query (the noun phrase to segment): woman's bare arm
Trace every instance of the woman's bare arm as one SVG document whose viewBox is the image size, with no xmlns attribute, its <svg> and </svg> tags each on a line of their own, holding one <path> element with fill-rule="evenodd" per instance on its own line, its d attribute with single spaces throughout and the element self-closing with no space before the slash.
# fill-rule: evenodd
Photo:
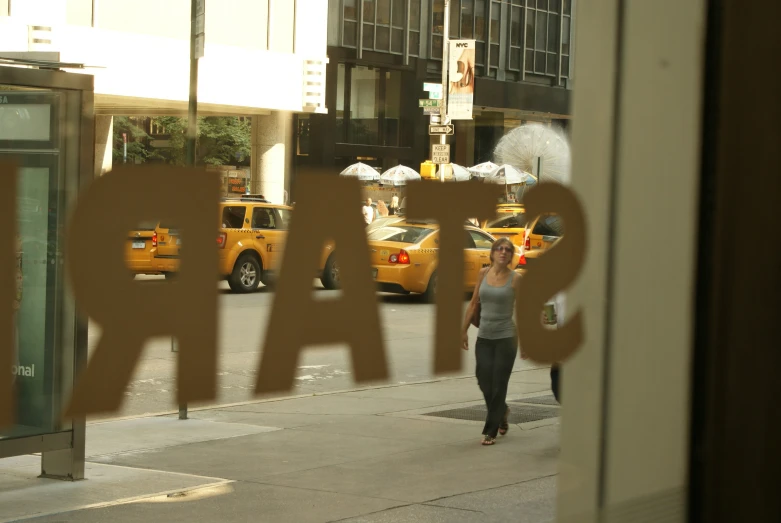
<svg viewBox="0 0 781 523">
<path fill-rule="evenodd" d="M 479 302 L 479 291 L 481 283 L 488 269 L 484 268 L 479 271 L 473 295 L 468 305 L 465 316 L 462 332 L 462 334 L 466 334 L 469 328 L 472 319 L 476 311 L 477 306 Z"/>
</svg>

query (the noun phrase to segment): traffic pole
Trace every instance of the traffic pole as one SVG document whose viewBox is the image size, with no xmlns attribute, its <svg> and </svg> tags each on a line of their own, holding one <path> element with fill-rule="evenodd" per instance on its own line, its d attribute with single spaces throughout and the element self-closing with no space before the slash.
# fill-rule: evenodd
<svg viewBox="0 0 781 523">
<path fill-rule="evenodd" d="M 188 420 L 188 407 L 186 403 L 181 403 L 183 404 L 179 404 L 179 420 Z M 171 352 L 178 353 L 178 340 L 173 335 L 171 338 Z"/>
<path fill-rule="evenodd" d="M 447 104 L 449 91 L 448 86 L 449 52 L 449 46 L 450 4 L 450 0 L 444 0 L 444 14 L 443 37 L 442 83 L 442 92 L 440 112 L 440 124 L 445 125 L 449 124 L 447 116 Z M 443 182 L 445 178 L 443 166 L 441 164 L 439 168 L 440 174 L 440 181 Z M 440 144 L 447 145 L 447 136 L 444 134 L 440 136 Z"/>
<path fill-rule="evenodd" d="M 190 50 L 190 67 L 189 90 L 188 121 L 186 155 L 186 166 L 195 167 L 196 151 L 197 125 L 198 66 L 199 62 L 197 50 L 198 33 L 197 22 L 199 4 L 203 4 L 204 0 L 191 0 L 191 27 Z"/>
</svg>

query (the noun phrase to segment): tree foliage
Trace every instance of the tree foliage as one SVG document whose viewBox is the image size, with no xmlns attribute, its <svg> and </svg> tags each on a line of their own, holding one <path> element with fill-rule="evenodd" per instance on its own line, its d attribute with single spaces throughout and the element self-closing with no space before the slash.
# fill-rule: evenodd
<svg viewBox="0 0 781 523">
<path fill-rule="evenodd" d="M 129 117 L 123 116 L 115 116 L 113 120 L 113 128 L 114 128 L 112 153 L 113 163 L 120 164 L 124 162 L 124 142 L 123 133 L 127 135 L 128 142 L 127 147 L 127 159 L 128 163 L 144 163 L 150 155 L 150 152 L 147 143 L 149 136 L 142 128 L 137 126 Z"/>
<path fill-rule="evenodd" d="M 196 144 L 196 165 L 243 165 L 249 162 L 251 150 L 251 124 L 247 121 L 241 120 L 237 117 L 198 117 L 198 136 Z M 169 143 L 167 147 L 149 147 L 149 136 L 140 128 L 133 126 L 127 117 L 115 117 L 115 136 L 114 161 L 122 162 L 122 132 L 128 132 L 128 136 L 133 138 L 133 143 L 128 143 L 128 159 L 130 163 L 131 147 L 134 153 L 133 158 L 141 161 L 154 160 L 181 166 L 186 164 L 187 118 L 171 116 L 159 116 L 152 119 L 153 123 L 165 129 L 165 134 Z M 132 131 L 118 130 L 129 126 L 135 127 Z"/>
</svg>

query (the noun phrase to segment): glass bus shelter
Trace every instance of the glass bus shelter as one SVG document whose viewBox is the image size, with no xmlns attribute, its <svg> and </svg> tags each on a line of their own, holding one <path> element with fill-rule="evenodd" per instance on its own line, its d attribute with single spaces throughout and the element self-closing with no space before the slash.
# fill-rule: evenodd
<svg viewBox="0 0 781 523">
<path fill-rule="evenodd" d="M 14 379 L 16 415 L 14 425 L 0 428 L 0 458 L 41 453 L 41 476 L 75 480 L 84 478 L 85 420 L 61 420 L 73 384 L 74 376 L 87 360 L 87 324 L 77 315 L 73 298 L 68 289 L 64 267 L 65 224 L 74 207 L 77 194 L 93 177 L 93 76 L 52 70 L 0 66 L 0 161 L 11 160 L 17 164 L 17 289 L 15 313 L 14 362 L 11 371 Z M 1 234 L 14 234 L 11 230 Z"/>
</svg>

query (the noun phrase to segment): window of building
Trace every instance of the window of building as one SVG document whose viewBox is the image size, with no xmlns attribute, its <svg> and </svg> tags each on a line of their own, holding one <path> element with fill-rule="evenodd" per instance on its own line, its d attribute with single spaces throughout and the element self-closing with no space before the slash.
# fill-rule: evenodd
<svg viewBox="0 0 781 523">
<path fill-rule="evenodd" d="M 449 39 L 476 39 L 476 74 L 480 75 L 484 74 L 486 47 L 486 38 L 488 34 L 487 19 L 487 9 L 492 0 L 450 0 L 450 6 Z M 431 32 L 431 43 L 430 60 L 441 60 L 443 55 L 444 11 L 444 0 L 429 0 L 431 4 L 432 21 Z M 497 24 L 501 2 L 495 2 L 497 6 Z M 496 39 L 498 44 L 499 33 L 497 25 Z"/>
<path fill-rule="evenodd" d="M 349 109 L 350 123 L 347 129 L 347 139 L 348 143 L 379 145 L 379 132 L 378 121 L 380 114 L 380 70 L 361 66 L 351 67 L 350 84 L 350 95 Z"/>
<path fill-rule="evenodd" d="M 358 11 L 356 5 L 362 0 L 343 0 L 343 20 L 342 43 L 343 47 L 357 47 L 358 23 Z"/>
<path fill-rule="evenodd" d="M 421 19 L 421 0 L 410 0 L 409 27 L 409 55 L 417 57 L 420 53 L 420 47 L 421 35 L 420 31 Z"/>
<path fill-rule="evenodd" d="M 420 17 L 421 7 L 420 0 L 409 0 L 410 7 L 409 20 L 407 20 L 407 0 L 343 0 L 342 39 L 342 46 L 356 48 L 360 39 L 362 49 L 395 54 L 403 54 L 404 48 L 405 29 L 409 26 L 409 54 L 413 56 L 419 56 L 420 38 Z"/>
<path fill-rule="evenodd" d="M 562 20 L 566 14 L 568 20 L 566 40 L 567 44 L 567 54 L 569 53 L 569 19 L 571 15 L 571 1 L 553 0 L 526 0 L 525 25 L 526 32 L 525 45 L 525 57 L 524 72 L 531 74 L 549 76 L 558 76 L 560 66 L 559 42 L 564 42 L 565 37 L 562 31 Z M 567 68 L 569 68 L 569 59 L 567 55 Z"/>
<path fill-rule="evenodd" d="M 490 25 L 489 29 L 490 33 L 490 44 L 489 65 L 489 69 L 494 69 L 498 68 L 499 64 L 500 49 L 501 29 L 500 17 L 501 13 L 501 1 L 491 1 Z"/>
<path fill-rule="evenodd" d="M 508 69 L 512 71 L 520 71 L 522 66 L 523 38 L 524 27 L 523 24 L 523 0 L 511 0 L 511 4 L 509 7 L 509 17 L 510 21 L 509 36 L 509 58 Z"/>
<path fill-rule="evenodd" d="M 404 132 L 405 120 L 402 109 L 401 96 L 403 85 L 403 75 L 401 71 L 348 64 L 339 64 L 337 77 L 336 126 L 336 142 L 341 143 L 403 147 L 408 146 L 409 134 Z"/>
</svg>

